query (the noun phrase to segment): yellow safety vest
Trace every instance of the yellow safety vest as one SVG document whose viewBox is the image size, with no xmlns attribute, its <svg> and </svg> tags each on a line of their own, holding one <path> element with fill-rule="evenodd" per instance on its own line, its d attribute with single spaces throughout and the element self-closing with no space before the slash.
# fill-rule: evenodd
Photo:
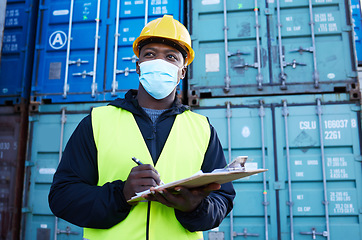
<svg viewBox="0 0 362 240">
<path fill-rule="evenodd" d="M 137 165 L 130 159 L 135 156 L 144 163 L 153 165 L 153 161 L 132 113 L 126 110 L 112 106 L 107 106 L 92 109 L 92 125 L 94 138 L 97 150 L 98 171 L 99 175 L 98 186 L 102 186 L 106 183 L 118 180 L 126 180 L 132 168 Z M 177 115 L 165 145 L 155 167 L 160 174 L 162 180 L 166 183 L 190 176 L 200 170 L 210 138 L 210 127 L 205 117 L 187 110 L 181 114 Z M 202 232 L 191 232 L 184 228 L 177 220 L 173 209 L 157 202 L 141 202 L 131 208 L 129 215 L 122 221 L 109 229 L 84 229 L 84 238 L 92 240 L 111 240 L 120 239 L 135 240 L 146 239 L 146 229 L 148 224 L 148 240 L 154 240 L 171 239 L 175 240 L 194 239 L 203 239 Z M 149 212 L 149 221 L 147 224 L 148 210 Z"/>
</svg>

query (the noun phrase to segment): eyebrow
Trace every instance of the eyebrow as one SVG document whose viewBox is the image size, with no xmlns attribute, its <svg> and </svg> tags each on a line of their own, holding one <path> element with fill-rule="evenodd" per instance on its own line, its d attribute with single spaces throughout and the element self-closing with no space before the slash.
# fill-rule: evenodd
<svg viewBox="0 0 362 240">
<path fill-rule="evenodd" d="M 179 52 L 179 51 L 171 49 L 167 49 L 167 50 L 164 51 L 167 52 L 171 52 L 179 54 L 183 55 Z M 157 49 L 153 47 L 144 47 L 145 50 L 151 50 L 156 51 Z"/>
</svg>

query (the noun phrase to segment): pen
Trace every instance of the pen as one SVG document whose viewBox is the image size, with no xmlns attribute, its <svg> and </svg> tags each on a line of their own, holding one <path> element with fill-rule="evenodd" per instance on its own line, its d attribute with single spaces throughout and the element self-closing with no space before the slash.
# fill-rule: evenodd
<svg viewBox="0 0 362 240">
<path fill-rule="evenodd" d="M 134 157 L 132 157 L 132 160 L 138 165 L 143 165 L 143 163 L 141 161 Z M 160 178 L 160 185 L 164 185 L 164 183 Z"/>
</svg>

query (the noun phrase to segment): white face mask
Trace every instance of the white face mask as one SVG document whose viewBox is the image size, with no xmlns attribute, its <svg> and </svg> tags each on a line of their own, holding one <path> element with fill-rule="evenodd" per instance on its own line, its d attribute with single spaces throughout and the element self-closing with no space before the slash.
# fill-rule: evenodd
<svg viewBox="0 0 362 240">
<path fill-rule="evenodd" d="M 139 79 L 143 87 L 153 98 L 158 99 L 162 99 L 167 97 L 174 89 L 177 86 L 179 78 L 178 77 L 178 73 L 179 67 L 173 64 L 161 59 L 152 60 L 143 62 L 139 64 L 141 74 L 140 75 Z"/>
</svg>

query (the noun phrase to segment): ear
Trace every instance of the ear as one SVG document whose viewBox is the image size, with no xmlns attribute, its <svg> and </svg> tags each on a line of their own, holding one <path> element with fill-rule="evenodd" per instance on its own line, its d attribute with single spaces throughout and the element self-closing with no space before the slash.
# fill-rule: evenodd
<svg viewBox="0 0 362 240">
<path fill-rule="evenodd" d="M 139 61 L 136 61 L 136 72 L 140 77 L 140 72 Z"/>
<path fill-rule="evenodd" d="M 187 66 L 183 66 L 183 68 L 181 70 L 181 77 L 179 78 L 184 79 L 185 78 L 187 70 Z"/>
</svg>

